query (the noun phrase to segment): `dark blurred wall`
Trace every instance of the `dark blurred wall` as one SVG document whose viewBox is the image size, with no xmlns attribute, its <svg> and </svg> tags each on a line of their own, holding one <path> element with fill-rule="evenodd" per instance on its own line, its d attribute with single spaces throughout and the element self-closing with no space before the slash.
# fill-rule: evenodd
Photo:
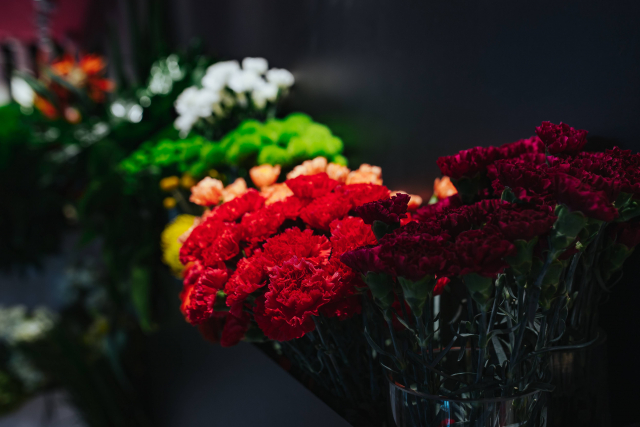
<svg viewBox="0 0 640 427">
<path fill-rule="evenodd" d="M 640 115 L 640 1 L 552 1 L 310 0 L 171 0 L 169 11 L 174 42 L 184 45 L 194 36 L 204 39 L 208 51 L 224 58 L 239 59 L 245 56 L 265 56 L 273 66 L 291 69 L 297 80 L 293 95 L 285 108 L 289 111 L 302 110 L 332 127 L 347 143 L 354 164 L 365 161 L 382 166 L 387 186 L 428 195 L 434 178 L 440 174 L 435 159 L 475 145 L 501 144 L 533 135 L 535 126 L 544 120 L 561 121 L 590 131 L 590 148 L 599 149 L 614 145 L 640 150 L 637 134 Z M 603 309 L 603 323 L 610 336 L 609 359 L 613 420 L 619 424 L 640 420 L 635 409 L 640 373 L 637 357 L 638 303 L 638 254 L 630 262 L 626 277 L 614 291 L 611 301 Z"/>
</svg>

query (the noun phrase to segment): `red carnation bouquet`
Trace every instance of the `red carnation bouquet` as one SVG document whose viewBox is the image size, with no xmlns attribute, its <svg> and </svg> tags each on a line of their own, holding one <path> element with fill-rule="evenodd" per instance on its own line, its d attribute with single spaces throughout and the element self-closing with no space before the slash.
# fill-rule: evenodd
<svg viewBox="0 0 640 427">
<path fill-rule="evenodd" d="M 640 241 L 639 169 L 640 156 L 616 148 L 602 153 L 583 153 L 587 132 L 546 122 L 536 129 L 538 136 L 497 147 L 477 147 L 437 161 L 442 171 L 460 192 L 418 209 L 407 223 L 404 219 L 408 199 L 402 195 L 357 206 L 354 213 L 373 228 L 378 243 L 344 252 L 340 261 L 361 274 L 370 292 L 363 294 L 364 334 L 391 381 L 392 396 L 400 396 L 393 409 L 394 418 L 410 425 L 435 426 L 453 420 L 471 425 L 502 425 L 525 421 L 530 425 L 544 425 L 546 408 L 541 392 L 552 389 L 548 356 L 553 350 L 585 347 L 597 339 L 595 313 L 599 296 L 620 273 L 623 262 Z"/>
<path fill-rule="evenodd" d="M 198 326 L 205 337 L 224 346 L 232 346 L 243 340 L 251 342 L 277 342 L 276 347 L 306 379 L 321 387 L 320 395 L 346 417 L 369 418 L 365 425 L 378 425 L 385 419 L 375 413 L 384 407 L 384 395 L 380 389 L 381 373 L 362 334 L 361 293 L 366 287 L 359 274 L 340 260 L 341 255 L 353 249 L 376 244 L 377 240 L 369 224 L 353 215 L 356 210 L 370 202 L 389 199 L 391 192 L 382 184 L 380 168 L 364 165 L 352 172 L 324 162 L 318 174 L 317 159 L 294 170 L 283 184 L 274 184 L 271 178 L 260 192 L 250 188 L 221 204 L 214 185 L 209 180 L 193 188 L 193 200 L 210 206 L 194 228 L 181 238 L 184 242 L 180 250 L 180 261 L 185 264 L 184 287 L 180 295 L 182 312 L 190 323 Z M 395 195 L 412 202 L 412 208 L 420 204 L 419 196 Z M 256 169 L 252 174 L 256 176 L 267 172 Z"/>
</svg>

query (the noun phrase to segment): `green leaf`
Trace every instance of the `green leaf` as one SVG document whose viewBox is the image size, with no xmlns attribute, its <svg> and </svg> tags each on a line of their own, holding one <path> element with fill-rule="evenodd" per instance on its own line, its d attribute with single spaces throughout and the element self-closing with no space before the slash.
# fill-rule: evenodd
<svg viewBox="0 0 640 427">
<path fill-rule="evenodd" d="M 587 218 L 580 212 L 571 212 L 566 205 L 558 205 L 556 209 L 556 213 L 558 217 L 554 225 L 549 239 L 550 245 L 555 258 L 565 249 L 571 246 L 580 232 L 587 225 Z"/>
<path fill-rule="evenodd" d="M 368 272 L 364 278 L 365 283 L 367 283 L 376 303 L 385 311 L 389 310 L 395 299 L 393 291 L 393 283 L 391 277 L 383 273 Z"/>
<path fill-rule="evenodd" d="M 528 274 L 531 269 L 533 256 L 533 251 L 538 241 L 538 237 L 537 236 L 528 242 L 523 240 L 517 240 L 513 242 L 516 247 L 517 251 L 516 255 L 507 257 L 505 259 L 517 276 L 525 275 Z"/>
<path fill-rule="evenodd" d="M 375 220 L 372 225 L 372 230 L 377 239 L 379 240 L 385 235 L 393 231 L 399 227 L 399 223 L 389 224 L 379 220 Z"/>
<path fill-rule="evenodd" d="M 426 276 L 418 281 L 414 281 L 402 277 L 398 277 L 398 280 L 402 288 L 405 301 L 406 301 L 414 315 L 418 317 L 422 316 L 423 309 L 429 295 L 433 291 L 436 281 L 435 277 L 431 275 L 432 276 Z"/>
<path fill-rule="evenodd" d="M 472 298 L 485 310 L 486 310 L 490 302 L 491 302 L 494 289 L 494 279 L 481 276 L 475 273 L 464 275 L 463 278 L 464 282 Z"/>
<path fill-rule="evenodd" d="M 214 302 L 213 310 L 217 312 L 227 312 L 231 309 L 227 306 L 226 302 L 227 294 L 223 291 L 219 290 L 216 294 L 216 296 Z"/>
</svg>

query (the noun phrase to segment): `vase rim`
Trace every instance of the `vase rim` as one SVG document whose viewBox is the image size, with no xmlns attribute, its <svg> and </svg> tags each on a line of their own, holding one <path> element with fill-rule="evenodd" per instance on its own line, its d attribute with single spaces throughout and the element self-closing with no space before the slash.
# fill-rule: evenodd
<svg viewBox="0 0 640 427">
<path fill-rule="evenodd" d="M 459 398 L 455 398 L 439 395 L 434 395 L 420 392 L 403 386 L 397 383 L 388 377 L 387 378 L 390 386 L 398 389 L 404 392 L 423 398 L 433 400 L 438 400 L 454 402 L 467 403 L 473 402 L 478 403 L 503 402 L 525 397 L 532 396 L 537 394 L 541 395 L 547 391 L 538 389 L 509 396 L 504 396 L 489 398 L 471 399 Z"/>
</svg>

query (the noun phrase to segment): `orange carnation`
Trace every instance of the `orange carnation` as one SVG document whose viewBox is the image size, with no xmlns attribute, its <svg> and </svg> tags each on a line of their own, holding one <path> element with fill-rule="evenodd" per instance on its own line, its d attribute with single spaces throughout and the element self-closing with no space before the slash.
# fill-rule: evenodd
<svg viewBox="0 0 640 427">
<path fill-rule="evenodd" d="M 382 173 L 381 168 L 377 166 L 373 166 L 365 163 L 360 166 L 358 170 L 350 172 L 346 180 L 346 184 L 369 184 L 382 185 Z"/>
<path fill-rule="evenodd" d="M 208 177 L 205 177 L 196 185 L 190 188 L 192 193 L 189 200 L 192 202 L 201 206 L 209 206 L 218 204 L 222 195 L 223 195 L 224 189 L 222 182 L 219 180 Z"/>
<path fill-rule="evenodd" d="M 230 201 L 237 197 L 241 196 L 246 193 L 248 189 L 246 182 L 243 178 L 237 178 L 234 182 L 226 187 L 222 191 L 222 198 L 225 203 Z"/>
<path fill-rule="evenodd" d="M 251 179 L 256 186 L 261 189 L 269 186 L 275 183 L 280 175 L 281 169 L 280 165 L 273 166 L 268 164 L 252 167 L 249 172 Z"/>
<path fill-rule="evenodd" d="M 457 194 L 457 190 L 453 184 L 448 176 L 444 176 L 441 179 L 436 177 L 434 184 L 434 195 L 440 200 L 441 200 L 454 195 Z"/>
</svg>

